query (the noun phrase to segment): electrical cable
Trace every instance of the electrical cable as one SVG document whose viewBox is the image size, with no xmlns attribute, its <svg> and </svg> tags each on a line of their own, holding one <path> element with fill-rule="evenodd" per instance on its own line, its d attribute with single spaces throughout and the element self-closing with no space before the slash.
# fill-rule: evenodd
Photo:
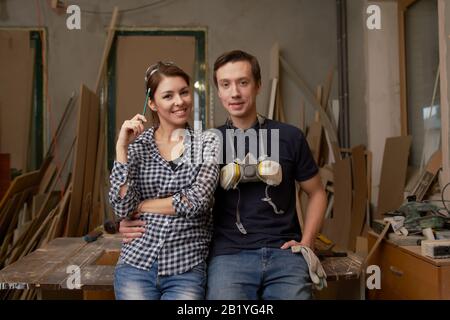
<svg viewBox="0 0 450 320">
<path fill-rule="evenodd" d="M 131 8 L 118 10 L 119 12 L 123 14 L 124 13 L 141 10 L 144 9 L 154 6 L 158 5 L 164 2 L 167 2 L 167 0 L 158 0 L 148 4 L 139 6 Z M 81 11 L 82 13 L 93 14 L 112 14 L 112 11 L 104 11 L 88 10 L 82 9 Z"/>
</svg>

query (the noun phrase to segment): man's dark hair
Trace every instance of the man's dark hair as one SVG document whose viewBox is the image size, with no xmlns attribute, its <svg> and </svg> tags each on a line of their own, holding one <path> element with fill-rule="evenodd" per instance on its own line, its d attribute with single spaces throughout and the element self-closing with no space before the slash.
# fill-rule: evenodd
<svg viewBox="0 0 450 320">
<path fill-rule="evenodd" d="M 261 78 L 260 67 L 257 59 L 252 55 L 243 51 L 239 50 L 233 50 L 223 54 L 217 58 L 214 64 L 214 74 L 213 72 L 215 86 L 218 86 L 217 78 L 216 74 L 218 69 L 230 62 L 247 61 L 250 63 L 253 77 L 258 87 L 261 83 Z"/>
</svg>

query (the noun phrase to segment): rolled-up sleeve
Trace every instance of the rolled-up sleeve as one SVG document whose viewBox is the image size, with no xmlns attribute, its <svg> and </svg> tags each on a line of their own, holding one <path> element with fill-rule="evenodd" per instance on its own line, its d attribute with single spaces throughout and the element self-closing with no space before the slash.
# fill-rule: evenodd
<svg viewBox="0 0 450 320">
<path fill-rule="evenodd" d="M 202 160 L 194 183 L 190 186 L 174 194 L 172 198 L 172 204 L 175 210 L 176 215 L 191 218 L 195 217 L 206 212 L 211 208 L 215 190 L 216 189 L 219 177 L 219 165 L 218 160 L 220 141 L 216 134 L 210 131 L 207 131 L 202 134 Z"/>
<path fill-rule="evenodd" d="M 111 186 L 109 194 L 109 200 L 117 218 L 121 220 L 132 214 L 136 209 L 140 201 L 141 196 L 137 184 L 137 173 L 138 169 L 137 167 L 138 163 L 137 154 L 131 144 L 128 149 L 128 159 L 126 164 L 115 161 L 114 162 L 110 177 L 110 182 Z M 121 186 L 125 185 L 126 183 L 128 187 L 125 197 L 121 197 L 119 193 Z"/>
</svg>

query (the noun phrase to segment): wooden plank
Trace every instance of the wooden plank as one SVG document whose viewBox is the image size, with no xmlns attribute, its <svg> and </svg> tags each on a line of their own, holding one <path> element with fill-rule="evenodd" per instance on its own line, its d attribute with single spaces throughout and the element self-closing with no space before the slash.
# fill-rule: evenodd
<svg viewBox="0 0 450 320">
<path fill-rule="evenodd" d="M 333 165 L 334 179 L 334 194 L 333 215 L 331 219 L 325 219 L 321 233 L 330 239 L 341 249 L 347 249 L 349 241 L 349 237 L 351 224 L 352 192 L 351 166 L 351 162 L 350 158 L 346 158 L 339 160 Z"/>
<path fill-rule="evenodd" d="M 4 266 L 4 261 L 10 245 L 13 240 L 13 236 L 15 236 L 11 233 L 9 233 L 2 242 L 2 244 L 0 248 L 0 268 L 1 270 Z"/>
<path fill-rule="evenodd" d="M 405 31 L 405 10 L 399 7 L 398 10 L 398 26 L 399 48 L 399 65 L 400 87 L 400 100 L 401 122 L 401 135 L 405 137 L 408 133 L 407 120 L 407 95 L 406 72 L 406 54 Z"/>
<path fill-rule="evenodd" d="M 93 215 L 89 223 L 96 224 L 103 216 L 105 211 L 104 200 L 101 196 L 100 188 L 104 188 L 104 181 L 107 175 L 103 173 L 106 171 L 106 136 L 105 132 L 106 114 L 106 105 L 102 108 L 101 108 L 99 117 L 100 127 L 98 135 L 98 141 L 96 159 L 95 165 L 94 184 L 93 198 L 91 211 Z M 103 78 L 106 74 L 105 69 L 106 63 L 114 38 L 116 25 L 118 18 L 118 7 L 114 7 L 111 19 L 104 50 L 99 69 L 95 88 L 95 92 L 99 97 Z"/>
<path fill-rule="evenodd" d="M 334 73 L 334 67 L 331 67 L 329 71 L 327 77 L 322 99 L 322 104 L 321 102 L 322 108 L 326 111 L 327 111 L 330 93 L 331 92 L 332 84 Z"/>
<path fill-rule="evenodd" d="M 341 159 L 341 156 L 337 149 L 339 145 L 337 134 L 332 125 L 328 116 L 320 104 L 318 104 L 313 93 L 306 84 L 306 82 L 299 76 L 288 62 L 284 57 L 280 55 L 280 60 L 281 64 L 291 77 L 302 92 L 307 100 L 320 114 L 321 121 L 324 128 L 328 134 L 330 140 L 330 144 L 334 147 L 332 149 L 335 160 Z"/>
<path fill-rule="evenodd" d="M 58 201 L 57 198 L 55 200 L 55 196 L 59 196 L 59 193 L 49 193 L 46 198 L 38 216 L 32 220 L 28 228 L 24 231 L 13 245 L 8 252 L 7 257 L 7 262 L 14 262 L 22 256 L 24 249 L 31 245 L 30 240 L 36 233 L 36 232 L 45 220 L 47 213 L 51 210 L 51 206 L 56 205 Z M 3 260 L 6 257 L 2 257 Z"/>
<path fill-rule="evenodd" d="M 361 267 L 362 260 L 357 256 L 349 252 L 347 257 L 327 257 L 321 262 L 324 269 L 327 275 L 327 281 L 337 281 L 343 279 L 355 279 L 358 277 L 358 273 Z"/>
<path fill-rule="evenodd" d="M 443 165 L 442 176 L 442 181 L 450 181 L 450 128 L 449 130 L 450 112 L 448 90 L 448 76 L 447 67 L 448 51 L 447 46 L 448 36 L 445 27 L 446 20 L 448 21 L 449 17 L 445 13 L 448 2 L 443 0 L 438 0 L 438 19 L 439 41 L 439 61 L 440 83 L 441 127 L 441 145 Z M 443 195 L 447 200 L 450 196 L 450 192 L 447 188 L 447 194 Z"/>
<path fill-rule="evenodd" d="M 47 194 L 35 194 L 32 200 L 32 208 L 31 212 L 32 212 L 31 218 L 33 219 L 37 217 L 37 215 L 42 207 L 46 198 L 47 198 Z"/>
<path fill-rule="evenodd" d="M 323 86 L 322 85 L 318 85 L 316 88 L 316 99 L 319 104 L 322 105 L 323 90 Z"/>
<path fill-rule="evenodd" d="M 329 182 L 333 183 L 334 179 L 334 175 L 332 166 L 330 165 L 326 165 L 324 166 L 319 168 L 319 174 L 322 180 L 322 182 L 324 186 L 325 187 L 328 183 Z"/>
<path fill-rule="evenodd" d="M 7 205 L 5 211 L 3 211 L 2 215 L 0 218 L 0 240 L 4 239 L 8 233 L 8 230 L 12 219 L 14 215 L 17 211 L 20 206 L 20 202 L 22 197 L 23 192 L 19 193 L 15 193 L 11 198 L 11 202 L 10 200 Z"/>
<path fill-rule="evenodd" d="M 276 78 L 275 78 L 271 80 L 271 89 L 269 101 L 268 114 L 268 119 L 274 119 L 275 103 L 276 94 L 277 90 L 278 79 Z"/>
<path fill-rule="evenodd" d="M 404 198 L 404 191 L 409 153 L 412 140 L 412 136 L 387 138 L 386 140 L 382 164 L 380 182 L 378 202 L 378 207 L 376 213 L 375 219 L 380 219 L 385 212 L 398 209 L 403 202 Z"/>
<path fill-rule="evenodd" d="M 56 229 L 54 233 L 54 238 L 63 236 L 66 228 L 68 211 L 69 206 L 72 194 L 72 185 L 68 185 L 70 186 L 66 189 L 66 192 L 59 208 L 58 217 L 58 223 Z"/>
<path fill-rule="evenodd" d="M 442 154 L 441 150 L 437 150 L 430 158 L 415 187 L 412 194 L 416 195 L 416 200 L 419 201 L 423 200 L 424 197 L 429 188 L 436 177 L 438 172 L 442 166 Z"/>
<path fill-rule="evenodd" d="M 99 95 L 100 91 L 103 76 L 110 50 L 113 42 L 115 31 L 115 27 L 117 22 L 118 16 L 119 11 L 117 6 L 115 6 L 113 10 L 112 16 L 108 30 L 107 37 L 100 64 L 98 72 L 97 77 L 95 88 L 95 93 Z"/>
<path fill-rule="evenodd" d="M 55 234 L 58 227 L 58 223 L 60 222 L 59 215 L 61 208 L 62 203 L 59 203 L 56 209 L 56 211 L 53 217 L 49 222 L 49 226 L 47 227 L 38 241 L 39 241 L 39 243 L 37 247 L 39 248 L 45 245 L 54 238 L 53 234 Z"/>
<path fill-rule="evenodd" d="M 53 218 L 54 218 L 58 208 L 54 207 L 41 223 L 35 222 L 33 221 L 36 231 L 31 234 L 31 237 L 28 237 L 26 242 L 24 242 L 23 246 L 14 253 L 8 263 L 10 263 L 18 260 L 34 250 L 38 245 L 39 241 L 49 227 Z"/>
<path fill-rule="evenodd" d="M 89 230 L 92 230 L 99 224 L 104 220 L 105 212 L 105 203 L 103 195 L 106 185 L 105 180 L 108 176 L 107 171 L 107 167 L 105 159 L 106 151 L 106 134 L 105 130 L 106 126 L 106 108 L 100 108 L 100 127 L 98 140 L 97 157 L 95 167 L 95 174 L 93 194 L 92 214 L 89 220 Z"/>
<path fill-rule="evenodd" d="M 270 52 L 270 64 L 269 75 L 270 79 L 274 79 L 275 78 L 279 79 L 279 60 L 280 50 L 278 42 L 275 42 L 272 46 Z"/>
<path fill-rule="evenodd" d="M 45 160 L 43 161 L 47 161 L 53 159 L 52 154 L 54 150 L 53 150 L 58 140 L 61 133 L 65 127 L 66 122 L 70 115 L 74 105 L 75 105 L 76 99 L 77 97 L 75 92 L 73 92 L 67 103 L 62 116 L 59 123 L 54 135 L 53 136 L 50 145 L 44 158 Z M 44 170 L 47 170 L 46 166 L 44 166 Z"/>
<path fill-rule="evenodd" d="M 0 211 L 6 201 L 15 193 L 21 192 L 25 190 L 26 188 L 34 186 L 39 184 L 40 180 L 40 177 L 39 170 L 38 170 L 23 174 L 15 178 L 12 182 L 6 193 L 0 202 Z"/>
<path fill-rule="evenodd" d="M 352 161 L 353 188 L 354 196 L 352 204 L 351 221 L 349 244 L 349 250 L 356 251 L 356 242 L 357 238 L 361 233 L 365 220 L 366 212 L 367 190 L 367 174 L 366 170 L 365 149 L 364 145 L 360 145 L 352 149 L 351 157 Z"/>
<path fill-rule="evenodd" d="M 33 221 L 28 221 L 20 226 L 20 227 L 15 230 L 14 229 L 12 244 L 15 244 L 19 238 L 20 238 L 23 233 L 27 231 L 30 226 L 32 222 Z"/>
<path fill-rule="evenodd" d="M 368 196 L 368 200 L 370 205 L 372 198 L 372 163 L 373 155 L 371 151 L 369 150 L 366 151 L 367 169 L 366 167 L 367 172 Z"/>
<path fill-rule="evenodd" d="M 19 194 L 20 195 L 15 208 L 14 211 L 11 212 L 11 216 L 6 224 L 7 226 L 7 233 L 11 233 L 18 227 L 19 213 L 22 209 L 26 203 L 31 197 L 33 192 L 35 192 L 35 188 L 28 188 Z"/>
<path fill-rule="evenodd" d="M 97 149 L 99 129 L 99 111 L 100 103 L 99 99 L 92 91 L 89 95 L 90 102 L 89 105 L 88 130 L 84 174 L 84 180 L 81 209 L 77 232 L 76 235 L 80 236 L 86 234 L 89 230 L 89 217 L 94 213 L 92 212 L 93 206 L 93 192 L 97 154 L 98 150 Z"/>
<path fill-rule="evenodd" d="M 320 122 L 315 121 L 310 125 L 306 138 L 309 146 L 313 155 L 313 157 L 316 163 L 318 163 L 320 155 L 322 140 L 322 126 Z"/>
<path fill-rule="evenodd" d="M 53 161 L 48 166 L 43 176 L 39 185 L 39 188 L 38 193 L 47 193 L 50 185 L 56 174 L 57 170 L 57 168 Z"/>
<path fill-rule="evenodd" d="M 378 236 L 373 246 L 371 246 L 371 248 L 368 254 L 365 258 L 362 265 L 362 270 L 365 270 L 365 268 L 369 262 L 370 262 L 372 257 L 376 251 L 382 240 L 383 240 L 387 233 L 390 227 L 390 223 L 386 223 L 385 227 L 384 228 L 380 234 Z"/>
<path fill-rule="evenodd" d="M 91 95 L 93 94 L 88 88 L 81 84 L 80 93 L 80 100 L 78 112 L 77 136 L 72 174 L 73 172 L 73 187 L 72 198 L 69 209 L 68 220 L 66 234 L 68 236 L 78 236 L 79 222 L 81 212 L 83 197 L 83 192 L 85 173 L 85 164 L 87 151 L 88 139 L 89 120 L 90 108 L 95 108 L 96 106 L 91 106 Z"/>
<path fill-rule="evenodd" d="M 278 83 L 276 97 L 276 102 L 275 106 L 278 115 L 277 120 L 282 122 L 286 122 L 285 112 L 284 111 L 282 95 L 281 88 L 281 79 L 278 79 Z"/>
</svg>

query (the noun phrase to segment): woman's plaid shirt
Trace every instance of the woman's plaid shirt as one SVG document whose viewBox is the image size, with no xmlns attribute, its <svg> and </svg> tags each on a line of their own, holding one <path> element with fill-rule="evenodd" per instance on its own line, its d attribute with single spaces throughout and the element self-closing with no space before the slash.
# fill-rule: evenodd
<svg viewBox="0 0 450 320">
<path fill-rule="evenodd" d="M 125 262 L 140 269 L 149 270 L 156 259 L 158 263 L 158 275 L 170 275 L 184 273 L 206 259 L 212 234 L 212 219 L 211 210 L 214 193 L 218 180 L 219 173 L 218 158 L 220 142 L 216 134 L 211 131 L 207 131 L 200 133 L 195 132 L 190 128 L 185 129 L 184 154 L 177 160 L 175 170 L 170 165 L 160 154 L 154 140 L 154 128 L 150 128 L 138 137 L 128 148 L 128 162 L 124 164 L 115 161 L 110 177 L 111 187 L 109 194 L 110 203 L 115 212 L 116 216 L 119 220 L 127 218 L 135 212 L 140 202 L 147 199 L 165 198 L 172 196 L 172 203 L 175 210 L 175 215 L 167 215 L 152 213 L 141 214 L 141 218 L 146 222 L 145 232 L 142 237 L 122 245 L 121 259 Z M 126 195 L 122 199 L 119 195 L 119 188 L 127 182 L 128 188 Z"/>
</svg>

